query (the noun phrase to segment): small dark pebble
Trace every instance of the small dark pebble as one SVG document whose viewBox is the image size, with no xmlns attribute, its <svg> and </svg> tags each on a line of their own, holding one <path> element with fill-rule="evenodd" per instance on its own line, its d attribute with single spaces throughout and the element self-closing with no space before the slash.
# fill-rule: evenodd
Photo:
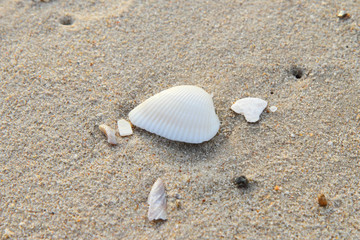
<svg viewBox="0 0 360 240">
<path fill-rule="evenodd" d="M 247 188 L 249 184 L 249 183 L 248 179 L 244 176 L 240 176 L 240 177 L 235 178 L 234 182 L 237 187 L 240 188 Z"/>
<path fill-rule="evenodd" d="M 61 17 L 59 21 L 61 23 L 59 24 L 66 25 L 72 25 L 74 23 L 74 19 L 70 16 L 68 15 L 64 15 L 66 16 Z"/>
</svg>

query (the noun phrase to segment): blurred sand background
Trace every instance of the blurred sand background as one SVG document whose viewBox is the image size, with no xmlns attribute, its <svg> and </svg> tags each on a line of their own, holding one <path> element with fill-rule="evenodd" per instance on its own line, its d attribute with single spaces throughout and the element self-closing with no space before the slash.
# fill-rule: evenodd
<svg viewBox="0 0 360 240">
<path fill-rule="evenodd" d="M 0 180 L 0 237 L 17 239 L 302 239 L 360 239 L 360 233 L 360 59 L 360 2 L 356 0 L 325 1 L 238 1 L 234 0 L 212 1 L 165 1 L 79 0 L 42 2 L 38 0 L 0 0 Z M 119 145 L 111 147 L 97 127 L 104 122 L 115 129 L 117 119 L 124 118 L 137 105 L 152 95 L 170 87 L 184 84 L 198 85 L 214 95 L 214 104 L 222 124 L 219 133 L 210 141 L 200 145 L 172 142 L 137 128 L 132 136 L 118 139 Z M 246 96 L 259 97 L 278 107 L 276 113 L 264 112 L 257 124 L 248 124 L 243 117 L 232 112 L 229 107 L 236 100 Z M 159 176 L 165 181 L 168 198 L 168 221 L 152 223 L 147 220 L 147 197 L 152 185 Z M 231 180 L 244 174 L 251 180 L 249 189 L 237 189 Z M 317 196 L 324 192 L 329 204 L 326 208 L 318 207 Z M 348 19 L 338 19 L 337 14 L 342 9 L 352 16 Z"/>
</svg>

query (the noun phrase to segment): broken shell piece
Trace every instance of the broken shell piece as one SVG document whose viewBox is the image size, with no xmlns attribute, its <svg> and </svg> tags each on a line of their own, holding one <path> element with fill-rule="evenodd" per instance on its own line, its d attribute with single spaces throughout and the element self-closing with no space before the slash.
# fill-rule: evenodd
<svg viewBox="0 0 360 240">
<path fill-rule="evenodd" d="M 162 219 L 160 220 L 167 220 L 167 213 L 166 211 L 167 207 L 165 189 L 163 181 L 159 178 L 157 180 L 152 187 L 148 199 L 149 208 L 148 213 L 148 217 L 149 221 Z"/>
<path fill-rule="evenodd" d="M 260 116 L 263 111 L 266 107 L 268 103 L 264 100 L 258 98 L 254 98 L 248 97 L 249 98 L 244 98 L 237 101 L 231 106 L 231 109 L 237 113 L 245 116 L 246 121 L 251 122 L 257 122 L 260 118 Z"/>
<path fill-rule="evenodd" d="M 104 124 L 103 124 L 99 126 L 99 129 L 107 136 L 108 140 L 109 143 L 115 145 L 117 144 L 115 133 L 115 130 L 108 126 Z"/>
<path fill-rule="evenodd" d="M 343 9 L 342 11 L 340 11 L 337 15 L 338 18 L 342 19 L 346 19 L 350 18 L 350 14 L 346 13 Z"/>
<path fill-rule="evenodd" d="M 2 235 L 2 239 L 9 239 L 14 237 L 15 233 L 9 229 L 7 227 L 4 231 L 4 234 Z"/>
<path fill-rule="evenodd" d="M 127 121 L 123 119 L 119 120 L 118 121 L 118 128 L 120 136 L 128 136 L 133 134 L 132 128 L 130 123 Z"/>
</svg>

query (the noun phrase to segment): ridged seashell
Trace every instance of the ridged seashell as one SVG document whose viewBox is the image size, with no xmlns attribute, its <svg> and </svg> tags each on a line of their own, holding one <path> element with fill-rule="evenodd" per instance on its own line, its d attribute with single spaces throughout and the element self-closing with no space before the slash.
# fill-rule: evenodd
<svg viewBox="0 0 360 240">
<path fill-rule="evenodd" d="M 157 180 L 152 187 L 152 188 L 148 197 L 149 210 L 148 211 L 148 217 L 149 221 L 162 219 L 163 220 L 167 220 L 167 215 L 166 208 L 167 210 L 166 196 L 164 184 L 160 177 Z"/>
<path fill-rule="evenodd" d="M 99 128 L 107 137 L 108 142 L 111 144 L 116 145 L 117 143 L 116 137 L 115 134 L 116 133 L 115 130 L 108 126 L 104 124 L 103 124 L 99 126 Z"/>
<path fill-rule="evenodd" d="M 118 128 L 120 136 L 128 136 L 133 134 L 132 128 L 130 123 L 127 121 L 123 119 L 119 120 L 118 121 Z"/>
<path fill-rule="evenodd" d="M 254 98 L 248 97 L 249 98 L 244 98 L 236 101 L 231 107 L 232 110 L 239 114 L 243 114 L 245 117 L 246 121 L 251 122 L 257 122 L 260 118 L 260 116 L 263 111 L 266 107 L 268 103 L 264 100 L 258 98 Z"/>
<path fill-rule="evenodd" d="M 209 140 L 215 136 L 219 129 L 220 123 L 215 111 L 211 95 L 210 95 L 200 87 L 188 85 L 184 85 L 171 88 L 163 91 L 151 97 L 139 105 L 129 113 L 129 120 L 136 126 L 171 140 L 189 143 L 201 143 Z"/>
</svg>

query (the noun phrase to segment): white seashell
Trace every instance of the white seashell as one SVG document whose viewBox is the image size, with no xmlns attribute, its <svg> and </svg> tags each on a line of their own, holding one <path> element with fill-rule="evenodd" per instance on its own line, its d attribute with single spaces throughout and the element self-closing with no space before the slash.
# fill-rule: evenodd
<svg viewBox="0 0 360 240">
<path fill-rule="evenodd" d="M 117 144 L 115 133 L 116 133 L 115 130 L 108 126 L 104 124 L 103 124 L 99 126 L 99 129 L 107 136 L 108 140 L 109 143 L 115 145 Z"/>
<path fill-rule="evenodd" d="M 123 119 L 119 120 L 118 121 L 118 128 L 120 136 L 128 136 L 133 134 L 132 128 L 130 123 L 127 121 Z"/>
<path fill-rule="evenodd" d="M 244 98 L 237 101 L 231 106 L 231 109 L 237 113 L 242 114 L 245 116 L 246 121 L 251 122 L 257 122 L 260 118 L 260 116 L 263 111 L 266 107 L 268 103 L 264 100 L 257 98 L 253 98 L 247 97 L 249 98 Z"/>
<path fill-rule="evenodd" d="M 149 210 L 148 211 L 148 217 L 149 221 L 162 219 L 163 220 L 167 220 L 167 215 L 166 208 L 167 210 L 166 196 L 164 184 L 160 177 L 157 180 L 152 187 L 152 188 L 148 197 Z"/>
<path fill-rule="evenodd" d="M 272 112 L 276 112 L 278 108 L 276 106 L 272 106 L 268 109 Z"/>
<path fill-rule="evenodd" d="M 188 85 L 184 85 L 171 88 L 163 91 L 151 97 L 139 105 L 129 113 L 129 120 L 136 126 L 171 140 L 189 143 L 201 143 L 209 140 L 215 136 L 219 130 L 220 124 L 219 120 L 216 114 L 211 95 L 210 95 L 200 87 Z"/>
</svg>

